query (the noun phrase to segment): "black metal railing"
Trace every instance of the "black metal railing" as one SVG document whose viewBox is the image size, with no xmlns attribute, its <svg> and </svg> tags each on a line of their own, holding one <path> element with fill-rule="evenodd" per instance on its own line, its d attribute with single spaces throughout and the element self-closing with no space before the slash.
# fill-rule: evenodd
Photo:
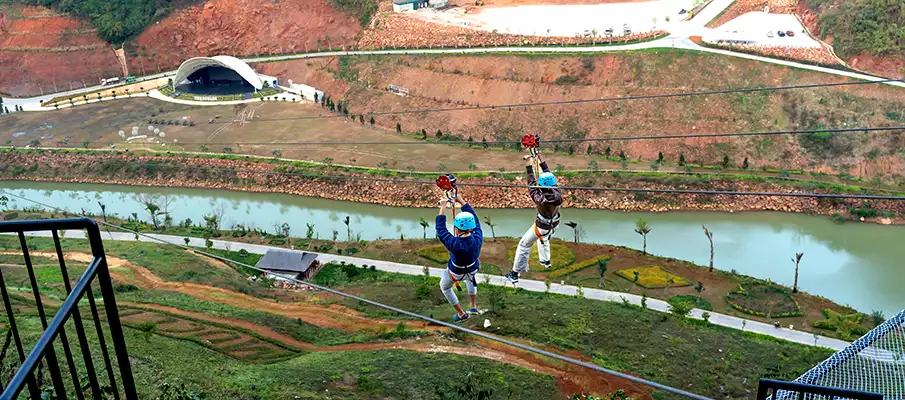
<svg viewBox="0 0 905 400">
<path fill-rule="evenodd" d="M 8 331 L 3 355 L 12 337 L 20 365 L 14 376 L 5 384 L 0 400 L 15 399 L 27 386 L 28 396 L 33 399 L 50 398 L 92 398 L 137 399 L 136 391 L 99 229 L 93 219 L 82 218 L 33 221 L 0 222 L 0 234 L 17 236 L 33 299 L 19 294 L 28 290 L 8 286 L 2 269 L 0 269 L 0 290 L 5 307 Z M 70 282 L 60 235 L 66 231 L 84 231 L 88 246 L 81 241 L 75 242 L 91 252 L 91 259 L 82 275 L 74 285 Z M 31 252 L 40 247 L 48 250 L 42 259 L 54 258 L 58 261 L 66 298 L 60 305 L 51 305 L 53 293 L 41 294 L 41 288 L 59 291 L 59 286 L 44 282 L 39 286 Z M 26 337 L 35 337 L 33 332 L 23 335 L 17 322 L 24 324 L 35 315 L 31 308 L 36 309 L 43 331 L 26 356 Z M 99 312 L 92 288 L 94 282 L 99 287 L 103 304 L 103 318 Z M 83 320 L 82 309 L 85 305 L 82 299 L 86 299 L 91 319 Z M 48 321 L 44 304 L 49 308 L 57 308 L 56 314 Z M 67 325 L 70 321 L 76 337 L 74 342 L 67 334 Z M 59 348 L 66 362 L 60 364 Z M 111 355 L 107 340 L 112 344 L 114 359 Z M 45 374 L 50 374 L 49 385 L 45 384 Z M 103 364 L 100 374 L 95 364 Z M 106 335 L 103 326 L 105 322 L 109 329 Z M 66 251 L 73 251 L 68 241 Z M 31 234 L 49 238 L 32 238 Z M 14 269 L 7 274 L 19 273 Z M 37 241 L 41 241 L 40 246 L 33 245 Z M 27 236 L 32 241 L 31 248 Z M 52 252 L 49 244 L 52 240 Z"/>
<path fill-rule="evenodd" d="M 811 400 L 815 399 L 838 400 L 848 399 L 855 400 L 883 400 L 883 394 L 860 391 L 841 389 L 814 385 L 768 379 L 760 379 L 756 400 Z"/>
</svg>

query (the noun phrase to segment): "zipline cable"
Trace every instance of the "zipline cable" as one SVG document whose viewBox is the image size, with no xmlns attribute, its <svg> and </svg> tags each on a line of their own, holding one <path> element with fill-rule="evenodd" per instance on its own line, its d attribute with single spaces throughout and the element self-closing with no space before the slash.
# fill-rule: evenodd
<svg viewBox="0 0 905 400">
<path fill-rule="evenodd" d="M 515 103 L 483 106 L 479 105 L 473 106 L 416 109 L 393 111 L 383 111 L 368 113 L 357 113 L 368 116 L 382 116 L 412 114 L 495 109 L 503 109 L 523 107 L 532 107 L 607 102 L 670 98 L 739 93 L 750 93 L 830 87 L 864 85 L 895 82 L 905 82 L 903 79 L 877 79 L 879 80 L 846 82 L 793 85 L 780 86 L 714 90 L 665 94 L 639 95 L 585 99 L 539 102 Z M 257 119 L 243 122 L 267 122 L 301 120 L 347 118 L 345 115 L 326 115 L 322 116 L 309 116 Z"/>
<path fill-rule="evenodd" d="M 905 125 L 885 127 L 862 127 L 819 129 L 745 132 L 725 133 L 702 133 L 649 136 L 633 136 L 590 138 L 560 139 L 543 139 L 542 143 L 608 142 L 613 141 L 657 140 L 699 138 L 762 136 L 795 135 L 822 133 L 843 133 L 905 131 Z M 372 141 L 355 141 L 339 142 L 335 141 L 305 142 L 282 141 L 260 142 L 177 142 L 172 144 L 177 145 L 225 145 L 229 144 L 238 145 L 295 146 L 318 145 L 439 145 L 446 144 L 495 145 L 508 145 L 520 143 L 520 140 L 504 141 L 485 141 L 449 140 L 433 141 L 388 142 Z M 94 142 L 101 144 L 116 144 L 123 143 L 122 141 L 112 142 Z"/>
<path fill-rule="evenodd" d="M 598 366 L 598 365 L 578 360 L 555 353 L 520 343 L 425 316 L 389 305 L 350 294 L 323 286 L 292 278 L 286 278 L 293 282 L 354 300 L 438 325 L 524 350 L 530 352 L 552 358 L 575 365 L 591 369 L 606 374 L 665 391 L 691 399 L 700 400 L 711 400 L 713 399 L 631 375 Z M 260 272 L 266 272 L 261 268 L 177 243 L 173 243 L 154 236 L 135 231 L 118 225 L 95 219 L 97 223 L 137 235 L 161 243 L 171 245 L 228 263 L 233 263 Z M 65 214 L 76 216 L 80 215 L 58 207 L 4 191 L 0 192 Z"/>
<path fill-rule="evenodd" d="M 862 195 L 856 194 L 774 192 L 725 191 L 713 190 L 656 189 L 617 187 L 557 186 L 563 190 L 575 190 L 599 192 L 621 192 L 659 194 L 719 195 L 806 198 L 845 199 L 905 201 L 905 196 Z M 238 174 L 251 174 L 333 180 L 345 180 L 371 182 L 378 182 L 435 186 L 436 181 L 430 181 L 377 177 L 369 177 L 342 175 L 325 175 L 313 173 L 299 173 L 275 171 L 245 170 L 222 167 L 192 166 L 185 166 L 151 163 L 135 163 L 130 166 L 137 166 L 170 169 L 208 170 L 232 172 Z M 539 186 L 493 183 L 472 183 L 458 182 L 457 186 L 499 188 L 544 188 Z"/>
</svg>

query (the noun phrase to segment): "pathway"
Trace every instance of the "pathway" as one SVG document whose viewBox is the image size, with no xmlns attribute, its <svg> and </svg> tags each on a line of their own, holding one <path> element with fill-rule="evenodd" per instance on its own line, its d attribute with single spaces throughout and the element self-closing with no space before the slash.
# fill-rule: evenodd
<svg viewBox="0 0 905 400">
<path fill-rule="evenodd" d="M 787 328 L 777 328 L 769 324 L 713 312 L 709 312 L 709 321 L 713 324 L 769 336 L 807 345 L 826 347 L 838 351 L 851 344 L 845 341 Z M 318 255 L 318 260 L 325 263 L 332 262 L 342 262 L 358 265 L 374 265 L 376 269 L 387 272 L 415 275 L 423 275 L 424 266 L 321 253 L 310 252 Z M 585 298 L 603 301 L 618 302 L 626 301 L 631 304 L 640 306 L 642 297 L 633 294 L 590 288 L 581 288 Z M 250 253 L 263 254 L 272 249 L 284 249 L 279 247 L 219 240 L 212 240 L 214 249 L 228 249 L 232 251 L 246 250 Z M 546 292 L 547 288 L 544 281 L 530 280 L 519 280 L 518 287 L 522 289 L 537 292 Z M 502 276 L 496 275 L 478 274 L 478 281 L 498 286 L 507 286 L 512 284 Z M 572 296 L 577 295 L 578 287 L 552 283 L 548 292 Z M 664 300 L 646 298 L 646 308 L 662 312 L 669 312 L 670 305 Z M 102 237 L 109 240 L 126 241 L 135 241 L 134 234 L 122 232 L 103 232 Z M 147 235 L 174 245 L 184 245 L 184 240 L 182 236 L 158 234 Z M 65 231 L 65 238 L 84 238 L 84 231 Z M 190 238 L 189 246 L 204 247 L 206 240 L 199 238 Z M 442 268 L 429 268 L 430 276 L 439 277 L 446 271 Z M 702 319 L 703 310 L 693 309 L 690 314 L 691 318 Z M 51 232 L 33 232 L 31 236 L 49 237 Z M 157 242 L 147 237 L 139 237 L 139 241 L 148 242 Z"/>
</svg>

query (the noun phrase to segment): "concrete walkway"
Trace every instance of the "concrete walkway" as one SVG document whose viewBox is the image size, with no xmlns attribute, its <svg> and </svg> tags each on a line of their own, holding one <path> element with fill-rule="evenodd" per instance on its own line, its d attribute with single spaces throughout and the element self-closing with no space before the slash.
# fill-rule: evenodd
<svg viewBox="0 0 905 400">
<path fill-rule="evenodd" d="M 788 329 L 788 327 L 778 328 L 768 324 L 709 311 L 709 320 L 712 324 L 756 333 L 806 345 L 826 347 L 838 351 L 851 344 L 845 341 L 796 330 Z M 343 262 L 356 265 L 374 265 L 377 270 L 410 275 L 422 275 L 424 270 L 423 266 L 305 251 L 317 254 L 320 262 Z M 613 302 L 627 301 L 631 304 L 640 306 L 642 297 L 637 295 L 591 288 L 582 288 L 584 298 Z M 271 249 L 286 249 L 277 247 L 212 239 L 213 247 L 217 249 L 229 249 L 233 251 L 245 250 L 255 254 L 264 254 Z M 542 281 L 522 279 L 517 286 L 522 289 L 537 292 L 547 292 L 546 283 Z M 498 286 L 509 286 L 512 284 L 502 276 L 496 275 L 478 274 L 479 285 L 485 282 Z M 548 292 L 572 296 L 577 295 L 578 287 L 552 283 Z M 105 232 L 101 236 L 106 240 L 135 241 L 135 235 L 123 232 Z M 670 305 L 665 301 L 651 298 L 646 299 L 647 308 L 662 312 L 669 312 Z M 184 237 L 164 234 L 146 234 L 171 244 L 184 245 Z M 84 238 L 84 231 L 65 231 L 65 238 Z M 205 247 L 204 238 L 190 238 L 189 245 L 196 247 Z M 439 277 L 446 272 L 445 268 L 429 268 L 430 276 Z M 691 318 L 702 319 L 703 310 L 693 309 L 690 314 Z M 30 236 L 49 237 L 51 232 L 34 232 Z M 140 236 L 138 241 L 149 242 L 157 242 L 149 238 Z"/>
</svg>

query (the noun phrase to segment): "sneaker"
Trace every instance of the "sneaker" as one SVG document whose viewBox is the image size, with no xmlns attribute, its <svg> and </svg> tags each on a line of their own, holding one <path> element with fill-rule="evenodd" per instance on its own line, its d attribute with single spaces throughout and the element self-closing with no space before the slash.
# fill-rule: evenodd
<svg viewBox="0 0 905 400">
<path fill-rule="evenodd" d="M 467 313 L 467 312 L 462 316 L 457 315 L 459 314 L 454 315 L 453 320 L 453 322 L 458 323 L 462 322 L 470 318 L 470 314 Z"/>
<path fill-rule="evenodd" d="M 549 262 L 543 263 L 545 262 L 540 262 L 540 265 L 544 267 L 546 269 L 550 269 L 551 267 L 551 263 Z"/>
<path fill-rule="evenodd" d="M 514 271 L 510 271 L 509 273 L 504 276 L 514 284 L 518 282 L 519 278 L 519 273 Z"/>
<path fill-rule="evenodd" d="M 467 311 L 466 312 L 470 314 L 478 314 L 481 312 L 476 308 L 469 308 L 465 310 Z"/>
</svg>

